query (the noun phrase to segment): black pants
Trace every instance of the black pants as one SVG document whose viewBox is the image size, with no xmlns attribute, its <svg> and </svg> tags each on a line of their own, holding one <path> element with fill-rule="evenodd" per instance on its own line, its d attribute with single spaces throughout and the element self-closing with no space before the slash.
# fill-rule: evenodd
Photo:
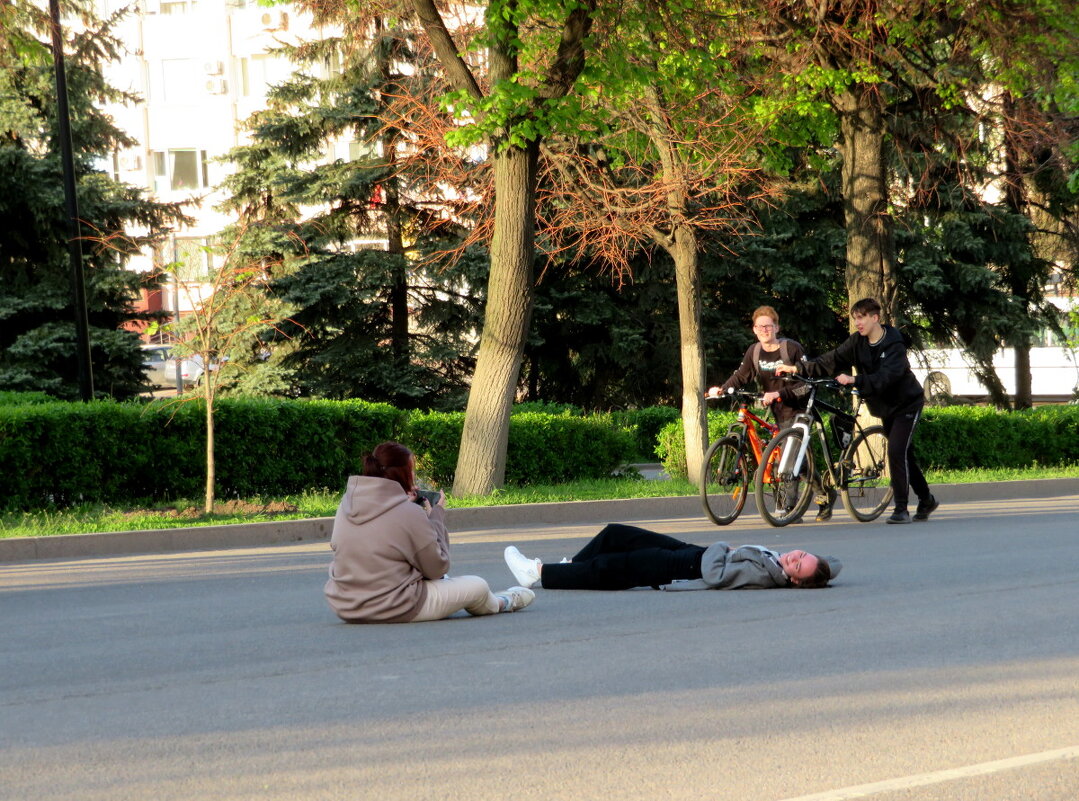
<svg viewBox="0 0 1079 801">
<path fill-rule="evenodd" d="M 913 444 L 913 435 L 921 414 L 925 402 L 919 401 L 904 408 L 892 416 L 881 420 L 888 439 L 888 459 L 896 511 L 907 511 L 910 489 L 921 499 L 927 499 L 930 495 L 929 487 L 922 471 L 916 461 Z"/>
<path fill-rule="evenodd" d="M 636 527 L 620 524 L 609 524 L 565 564 L 544 564 L 542 570 L 542 586 L 546 589 L 622 590 L 637 587 L 659 586 L 680 579 L 701 579 L 701 557 L 706 548 L 682 542 L 672 537 Z"/>
</svg>

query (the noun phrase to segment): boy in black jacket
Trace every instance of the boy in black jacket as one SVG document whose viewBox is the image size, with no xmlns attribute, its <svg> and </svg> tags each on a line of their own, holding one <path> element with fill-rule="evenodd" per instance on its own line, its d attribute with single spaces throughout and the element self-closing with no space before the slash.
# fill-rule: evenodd
<svg viewBox="0 0 1079 801">
<path fill-rule="evenodd" d="M 888 458 L 896 509 L 886 522 L 895 524 L 910 523 L 912 518 L 907 510 L 911 487 L 920 499 L 913 520 L 926 520 L 938 505 L 915 458 L 912 446 L 913 434 L 924 405 L 923 388 L 911 371 L 903 336 L 896 328 L 880 323 L 881 306 L 874 298 L 865 298 L 851 306 L 851 315 L 857 331 L 834 350 L 794 367 L 782 366 L 776 370 L 777 374 L 795 372 L 809 376 L 833 376 L 840 384 L 853 385 L 858 389 L 873 414 L 881 419 L 888 441 Z M 853 368 L 858 369 L 856 378 L 847 373 Z"/>
</svg>

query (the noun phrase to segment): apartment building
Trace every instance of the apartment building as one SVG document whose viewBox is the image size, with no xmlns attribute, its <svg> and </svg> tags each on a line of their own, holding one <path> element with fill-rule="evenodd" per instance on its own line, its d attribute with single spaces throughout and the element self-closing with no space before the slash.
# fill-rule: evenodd
<svg viewBox="0 0 1079 801">
<path fill-rule="evenodd" d="M 159 201 L 184 201 L 194 224 L 176 232 L 163 251 L 132 260 L 131 269 L 148 272 L 156 263 L 182 261 L 181 284 L 145 297 L 146 308 L 186 312 L 201 296 L 200 284 L 213 258 L 206 246 L 231 220 L 214 208 L 223 198 L 217 189 L 230 167 L 218 160 L 243 141 L 242 121 L 264 106 L 269 87 L 288 78 L 295 67 L 273 49 L 321 36 L 324 32 L 312 26 L 310 17 L 289 4 L 264 7 L 251 0 L 137 0 L 97 0 L 99 14 L 104 17 L 126 7 L 131 11 L 115 30 L 128 51 L 124 59 L 107 67 L 106 76 L 113 85 L 143 97 L 142 104 L 110 107 L 118 126 L 139 142 L 137 146 L 114 155 L 111 171 L 121 181 L 147 188 Z M 350 142 L 335 143 L 326 154 L 326 159 L 350 158 Z"/>
</svg>

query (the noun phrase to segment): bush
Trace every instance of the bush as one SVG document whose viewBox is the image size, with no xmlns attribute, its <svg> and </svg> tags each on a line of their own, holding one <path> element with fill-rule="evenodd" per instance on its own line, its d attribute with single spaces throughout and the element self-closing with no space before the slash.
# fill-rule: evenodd
<svg viewBox="0 0 1079 801">
<path fill-rule="evenodd" d="M 659 434 L 656 451 L 667 473 L 673 478 L 687 479 L 688 475 L 685 450 L 683 421 L 679 418 L 663 427 Z M 708 411 L 708 439 L 710 444 L 725 435 L 730 426 L 736 419 L 736 413 L 732 411 Z"/>
<path fill-rule="evenodd" d="M 89 403 L 54 403 L 0 407 L 0 462 L 6 466 L 0 477 L 0 504 L 9 509 L 63 507 L 81 503 L 123 504 L 202 496 L 205 482 L 205 408 L 201 401 L 178 404 L 172 401 L 132 402 L 97 401 Z M 398 438 L 406 414 L 387 405 L 350 401 L 345 402 L 244 399 L 219 399 L 215 413 L 216 495 L 225 497 L 294 493 L 305 489 L 343 486 L 345 476 L 355 471 L 360 455 L 382 440 Z"/>
<path fill-rule="evenodd" d="M 926 409 L 914 437 L 915 452 L 922 467 L 930 469 L 1021 468 L 1037 465 L 1079 464 L 1079 406 L 1045 406 L 1017 412 L 1000 411 L 985 407 L 960 406 Z M 673 476 L 685 478 L 686 468 L 682 422 L 678 420 L 661 430 L 659 450 L 666 471 Z M 723 435 L 733 418 L 733 413 L 709 413 L 709 442 Z"/>
<path fill-rule="evenodd" d="M 0 406 L 7 405 L 35 404 L 48 403 L 57 400 L 43 392 L 17 391 L 0 391 Z"/>
<path fill-rule="evenodd" d="M 557 483 L 577 479 L 605 477 L 634 454 L 633 434 L 614 425 L 608 415 L 574 416 L 564 413 L 517 412 L 516 408 L 510 420 L 505 483 L 516 485 L 539 483 Z M 411 413 L 404 441 L 416 453 L 418 473 L 438 486 L 449 487 L 453 482 L 465 415 L 458 412 L 444 413 Z"/>
<path fill-rule="evenodd" d="M 1073 464 L 1079 461 L 1079 406 L 1047 406 L 1016 412 L 1001 411 L 984 407 L 956 406 L 926 409 L 923 420 L 916 431 L 914 443 L 919 460 L 924 467 L 944 469 L 991 468 L 1017 468 L 1041 465 Z"/>
<path fill-rule="evenodd" d="M 577 417 L 584 416 L 584 411 L 579 407 L 572 404 L 564 403 L 558 403 L 546 401 L 528 401 L 519 403 L 513 405 L 511 414 L 515 415 L 520 413 L 533 412 L 555 415 L 575 416 Z"/>
<path fill-rule="evenodd" d="M 418 473 L 421 478 L 439 487 L 449 488 L 453 481 L 462 434 L 464 418 L 464 412 L 412 412 L 409 417 L 403 441 L 416 455 Z"/>
<path fill-rule="evenodd" d="M 205 404 L 157 400 L 148 403 L 103 401 L 84 403 L 57 402 L 0 406 L 0 462 L 6 466 L 0 478 L 0 506 L 10 509 L 65 507 L 81 503 L 140 504 L 203 496 L 205 481 Z M 215 496 L 223 498 L 292 494 L 310 489 L 341 489 L 348 475 L 358 473 L 363 455 L 384 440 L 400 440 L 415 451 L 421 476 L 447 488 L 453 481 L 464 418 L 464 413 L 405 413 L 385 404 L 343 401 L 230 398 L 217 401 L 215 408 Z M 525 412 L 511 417 L 506 477 L 510 484 L 549 483 L 606 476 L 635 453 L 633 434 L 613 424 L 610 415 L 579 416 Z"/>
<path fill-rule="evenodd" d="M 650 462 L 656 458 L 660 432 L 670 423 L 680 419 L 680 411 L 672 407 L 654 406 L 637 410 L 613 412 L 611 416 L 614 423 L 628 430 L 634 435 L 636 446 L 635 460 Z"/>
<path fill-rule="evenodd" d="M 536 413 L 524 413 L 511 416 L 507 454 L 506 482 L 515 485 L 557 483 L 578 479 L 589 479 L 610 476 L 613 470 L 632 456 L 635 449 L 634 437 L 626 430 L 614 426 L 607 414 L 584 417 L 553 416 Z"/>
</svg>

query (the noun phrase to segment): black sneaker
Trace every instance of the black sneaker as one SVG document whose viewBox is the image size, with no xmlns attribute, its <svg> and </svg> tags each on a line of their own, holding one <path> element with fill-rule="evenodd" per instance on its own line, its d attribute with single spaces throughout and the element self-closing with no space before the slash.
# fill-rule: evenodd
<svg viewBox="0 0 1079 801">
<path fill-rule="evenodd" d="M 908 511 L 904 510 L 902 511 L 896 510 L 886 521 L 887 524 L 907 524 L 912 522 L 912 519 Z"/>
<path fill-rule="evenodd" d="M 828 488 L 825 502 L 819 503 L 818 511 L 815 518 L 816 522 L 824 522 L 831 519 L 833 507 L 837 497 L 836 491 L 832 488 Z"/>
<path fill-rule="evenodd" d="M 919 501 L 916 512 L 913 516 L 913 520 L 918 521 L 923 521 L 927 520 L 932 512 L 936 510 L 939 506 L 938 500 L 931 494 L 928 499 L 924 499 Z"/>
</svg>

